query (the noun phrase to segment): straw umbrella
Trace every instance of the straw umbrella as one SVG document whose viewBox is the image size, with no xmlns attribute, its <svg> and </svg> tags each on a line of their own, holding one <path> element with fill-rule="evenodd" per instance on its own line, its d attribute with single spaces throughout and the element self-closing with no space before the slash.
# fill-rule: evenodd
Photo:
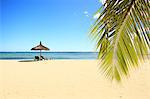
<svg viewBox="0 0 150 99">
<path fill-rule="evenodd" d="M 50 49 L 42 45 L 41 41 L 40 40 L 40 44 L 35 47 L 34 47 L 30 50 L 40 50 L 40 58 L 41 56 L 41 51 L 44 50 L 48 50 Z"/>
</svg>

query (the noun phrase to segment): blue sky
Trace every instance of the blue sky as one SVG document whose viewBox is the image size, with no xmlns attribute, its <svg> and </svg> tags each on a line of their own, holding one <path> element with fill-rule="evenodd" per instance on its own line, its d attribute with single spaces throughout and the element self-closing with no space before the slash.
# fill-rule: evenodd
<svg viewBox="0 0 150 99">
<path fill-rule="evenodd" d="M 51 49 L 51 51 L 94 51 L 94 43 L 88 35 L 88 32 L 92 22 L 94 21 L 93 16 L 93 15 L 100 6 L 102 4 L 97 0 L 0 0 L 1 7 L 0 14 L 0 47 L 0 51 L 30 51 L 31 48 L 37 45 L 41 40 L 44 45 L 45 45 Z"/>
</svg>

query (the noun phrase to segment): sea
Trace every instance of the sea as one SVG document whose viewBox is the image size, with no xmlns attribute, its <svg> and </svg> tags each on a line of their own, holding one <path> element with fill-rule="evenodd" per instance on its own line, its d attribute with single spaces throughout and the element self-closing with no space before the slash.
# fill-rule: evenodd
<svg viewBox="0 0 150 99">
<path fill-rule="evenodd" d="M 98 53 L 96 52 L 42 52 L 42 56 L 43 56 L 48 59 L 55 59 L 59 60 L 64 59 L 77 59 L 75 60 L 82 59 L 84 60 L 88 59 L 93 60 L 97 59 Z M 34 59 L 35 56 L 39 56 L 40 54 L 40 52 L 0 52 L 0 60 L 27 60 Z"/>
</svg>

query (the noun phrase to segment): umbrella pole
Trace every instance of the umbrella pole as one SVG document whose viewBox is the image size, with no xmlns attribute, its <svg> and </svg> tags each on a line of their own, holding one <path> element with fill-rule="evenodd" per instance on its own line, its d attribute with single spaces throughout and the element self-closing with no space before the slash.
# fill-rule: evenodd
<svg viewBox="0 0 150 99">
<path fill-rule="evenodd" d="M 40 51 L 40 59 L 41 57 L 41 49 Z"/>
</svg>

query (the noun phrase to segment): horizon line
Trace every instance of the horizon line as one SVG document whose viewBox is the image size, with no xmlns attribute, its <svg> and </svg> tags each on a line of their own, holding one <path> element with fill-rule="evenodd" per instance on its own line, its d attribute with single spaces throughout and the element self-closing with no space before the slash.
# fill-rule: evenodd
<svg viewBox="0 0 150 99">
<path fill-rule="evenodd" d="M 64 52 L 95 52 L 93 53 L 97 52 L 96 53 L 99 51 L 42 51 L 45 52 L 61 52 L 59 53 Z M 40 51 L 0 51 L 0 53 L 3 52 L 35 52 L 36 53 Z"/>
</svg>

